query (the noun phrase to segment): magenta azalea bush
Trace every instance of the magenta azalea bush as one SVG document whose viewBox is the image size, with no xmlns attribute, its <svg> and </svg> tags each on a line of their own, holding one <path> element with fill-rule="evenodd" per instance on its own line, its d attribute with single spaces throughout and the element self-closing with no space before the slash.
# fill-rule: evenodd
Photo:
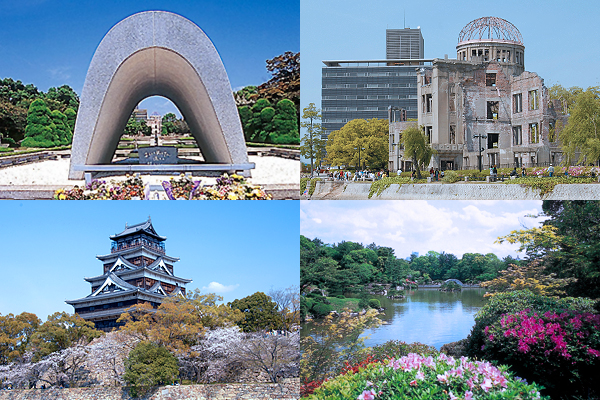
<svg viewBox="0 0 600 400">
<path fill-rule="evenodd" d="M 561 312 L 549 311 L 543 313 L 533 312 L 528 309 L 517 313 L 505 314 L 497 321 L 484 329 L 484 342 L 480 354 L 485 358 L 508 364 L 518 373 L 543 385 L 554 393 L 560 393 L 565 389 L 572 394 L 576 393 L 587 394 L 591 392 L 600 393 L 598 381 L 600 369 L 600 315 L 570 311 Z"/>
<path fill-rule="evenodd" d="M 496 367 L 489 362 L 481 361 L 472 361 L 465 357 L 455 359 L 442 353 L 435 357 L 411 353 L 403 357 L 369 365 L 357 372 L 339 376 L 326 382 L 311 395 L 308 399 L 347 399 L 368 400 L 419 399 L 469 400 L 476 399 L 538 399 L 547 398 L 540 395 L 540 387 L 534 383 L 530 384 L 512 375 L 505 366 Z"/>
</svg>

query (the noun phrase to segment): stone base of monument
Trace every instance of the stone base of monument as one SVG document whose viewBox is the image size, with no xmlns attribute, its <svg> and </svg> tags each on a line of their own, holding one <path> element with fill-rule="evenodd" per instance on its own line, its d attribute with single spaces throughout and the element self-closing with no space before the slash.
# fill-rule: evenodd
<svg viewBox="0 0 600 400">
<path fill-rule="evenodd" d="M 250 170 L 255 168 L 255 163 L 235 164 L 213 164 L 205 163 L 195 160 L 179 158 L 177 152 L 178 148 L 166 146 L 152 146 L 138 149 L 138 158 L 129 158 L 116 163 L 100 165 L 74 165 L 72 170 L 79 171 L 83 171 L 87 180 L 89 179 L 135 173 L 155 175 L 171 175 L 184 173 L 199 176 L 217 177 L 225 173 L 231 174 L 236 173 L 245 177 L 250 177 Z"/>
</svg>

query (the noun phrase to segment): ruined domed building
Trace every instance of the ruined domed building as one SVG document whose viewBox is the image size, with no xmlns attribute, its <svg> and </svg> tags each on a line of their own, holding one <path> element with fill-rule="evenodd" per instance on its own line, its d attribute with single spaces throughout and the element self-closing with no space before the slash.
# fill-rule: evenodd
<svg viewBox="0 0 600 400">
<path fill-rule="evenodd" d="M 454 169 L 477 169 L 481 160 L 481 168 L 498 167 L 545 166 L 551 163 L 558 164 L 562 159 L 562 154 L 558 141 L 557 128 L 567 123 L 559 102 L 551 102 L 542 78 L 536 73 L 525 71 L 525 48 L 521 34 L 515 26 L 506 20 L 495 17 L 483 17 L 469 23 L 459 32 L 456 59 L 434 59 L 431 67 L 420 68 L 417 73 L 418 125 L 423 126 L 432 146 L 437 151 L 429 165 L 443 170 Z M 396 170 L 399 161 L 403 171 L 411 169 L 410 160 L 402 160 L 402 150 L 394 152 L 394 143 L 399 143 L 399 136 L 406 124 L 390 122 L 390 168 Z"/>
</svg>

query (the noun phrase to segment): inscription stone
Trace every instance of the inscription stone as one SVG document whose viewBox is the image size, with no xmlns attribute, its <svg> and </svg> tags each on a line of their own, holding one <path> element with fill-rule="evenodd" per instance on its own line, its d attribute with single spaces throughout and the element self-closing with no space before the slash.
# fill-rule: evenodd
<svg viewBox="0 0 600 400">
<path fill-rule="evenodd" d="M 177 164 L 177 148 L 173 147 L 165 146 L 152 146 L 150 147 L 143 147 L 138 149 L 139 161 L 140 164 L 152 165 L 171 164 Z"/>
</svg>

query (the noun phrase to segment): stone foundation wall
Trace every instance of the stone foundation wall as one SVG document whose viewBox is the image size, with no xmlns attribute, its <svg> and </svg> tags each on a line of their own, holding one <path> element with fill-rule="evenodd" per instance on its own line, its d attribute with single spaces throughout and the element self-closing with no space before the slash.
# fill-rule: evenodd
<svg viewBox="0 0 600 400">
<path fill-rule="evenodd" d="M 166 386 L 157 388 L 148 396 L 143 399 L 149 400 L 182 400 L 186 399 L 211 400 L 226 400 L 230 399 L 249 400 L 253 399 L 276 400 L 299 399 L 300 378 L 285 379 L 279 384 L 258 383 L 254 384 L 222 384 L 179 386 Z M 126 400 L 133 399 L 129 394 L 127 389 L 120 387 L 105 387 L 59 389 L 40 389 L 22 390 L 0 391 L 0 400 L 36 400 L 40 399 L 51 400 L 86 400 L 90 399 L 101 400 L 110 400 L 119 399 Z"/>
<path fill-rule="evenodd" d="M 465 183 L 448 184 L 444 183 L 432 183 L 430 184 L 392 184 L 378 196 L 374 194 L 370 200 L 543 200 L 579 200 L 600 199 L 600 184 L 558 184 L 552 192 L 542 198 L 538 191 L 518 185 L 497 183 L 493 184 Z M 344 182 L 322 181 L 317 183 L 315 190 L 310 199 L 315 200 L 325 199 L 342 200 L 367 200 L 372 182 Z"/>
</svg>

